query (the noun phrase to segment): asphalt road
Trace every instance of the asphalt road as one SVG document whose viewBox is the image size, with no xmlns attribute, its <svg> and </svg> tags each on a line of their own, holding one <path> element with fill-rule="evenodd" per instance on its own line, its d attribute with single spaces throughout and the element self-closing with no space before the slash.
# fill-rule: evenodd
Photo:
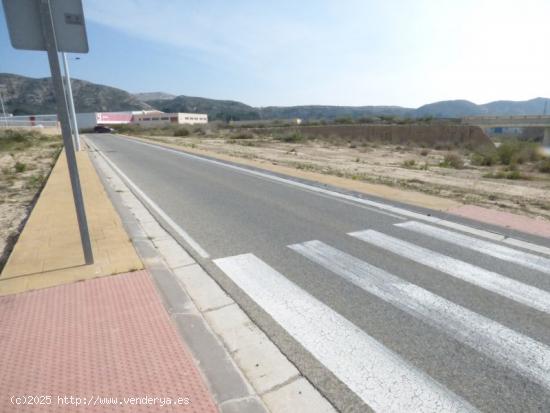
<svg viewBox="0 0 550 413">
<path fill-rule="evenodd" d="M 550 255 L 494 240 L 468 229 L 457 230 L 427 217 L 427 211 L 415 209 L 418 215 L 404 213 L 386 200 L 382 206 L 324 192 L 228 166 L 108 134 L 88 135 L 93 143 L 208 254 L 202 256 L 183 242 L 194 256 L 242 306 L 296 365 L 340 409 L 346 411 L 389 411 L 433 411 L 550 412 Z M 521 238 L 536 245 L 550 247 L 547 241 L 519 234 Z"/>
</svg>

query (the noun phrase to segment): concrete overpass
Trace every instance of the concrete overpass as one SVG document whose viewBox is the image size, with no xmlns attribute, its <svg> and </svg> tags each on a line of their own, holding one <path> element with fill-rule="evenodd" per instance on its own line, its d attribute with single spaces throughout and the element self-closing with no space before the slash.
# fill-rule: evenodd
<svg viewBox="0 0 550 413">
<path fill-rule="evenodd" d="M 461 120 L 464 124 L 482 127 L 482 128 L 509 127 L 521 128 L 534 127 L 544 128 L 544 134 L 543 145 L 546 147 L 550 147 L 550 115 L 521 115 L 517 116 L 475 116 L 465 117 Z"/>
</svg>

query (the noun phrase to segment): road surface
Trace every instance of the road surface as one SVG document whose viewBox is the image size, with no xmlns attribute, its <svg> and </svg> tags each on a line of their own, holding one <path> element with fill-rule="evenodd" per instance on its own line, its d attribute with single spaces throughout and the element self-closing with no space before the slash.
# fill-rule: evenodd
<svg viewBox="0 0 550 413">
<path fill-rule="evenodd" d="M 438 411 L 549 412 L 550 404 L 550 242 L 518 233 L 506 240 L 490 228 L 377 199 L 362 198 L 305 183 L 108 134 L 88 135 L 97 148 L 170 218 L 179 231 L 178 239 L 238 302 L 306 376 L 342 411 Z"/>
</svg>

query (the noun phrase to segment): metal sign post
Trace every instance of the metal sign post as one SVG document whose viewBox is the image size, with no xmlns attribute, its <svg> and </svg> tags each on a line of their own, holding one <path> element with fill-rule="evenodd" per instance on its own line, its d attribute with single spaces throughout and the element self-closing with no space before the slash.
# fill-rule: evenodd
<svg viewBox="0 0 550 413">
<path fill-rule="evenodd" d="M 81 0 L 3 0 L 4 9 L 12 44 L 16 48 L 30 50 L 47 50 L 59 118 L 61 125 L 73 196 L 79 228 L 83 251 L 86 264 L 93 264 L 93 256 L 87 220 L 80 183 L 75 151 L 71 134 L 68 110 L 68 104 L 61 74 L 58 51 L 64 51 L 86 53 L 88 49 Z"/>
<path fill-rule="evenodd" d="M 55 32 L 50 5 L 50 0 L 40 0 L 40 9 L 42 28 L 48 54 L 48 58 L 55 92 L 58 111 L 62 129 L 62 133 L 69 170 L 71 184 L 83 250 L 86 264 L 93 264 L 93 256 L 90 237 L 80 183 L 79 175 L 74 147 L 69 122 L 68 106 L 62 80 Z"/>
</svg>

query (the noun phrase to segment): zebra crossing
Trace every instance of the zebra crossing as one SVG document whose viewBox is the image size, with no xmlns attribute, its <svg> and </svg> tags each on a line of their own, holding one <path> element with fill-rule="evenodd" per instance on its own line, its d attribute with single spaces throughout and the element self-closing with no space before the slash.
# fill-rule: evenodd
<svg viewBox="0 0 550 413">
<path fill-rule="evenodd" d="M 287 277 L 253 254 L 248 253 L 213 260 L 216 265 L 246 294 L 312 355 L 370 407 L 377 412 L 456 412 L 477 411 L 474 405 L 378 341 L 374 337 L 291 281 Z M 459 342 L 494 362 L 536 384 L 550 395 L 550 346 L 488 317 L 455 303 L 369 262 L 339 249 L 321 240 L 310 240 L 286 246 L 300 257 L 436 329 L 439 333 Z M 465 261 L 372 229 L 365 229 L 346 234 L 366 247 L 373 246 L 394 255 L 398 259 L 409 260 L 435 270 L 538 312 L 548 323 L 550 311 L 550 292 Z M 541 275 L 550 274 L 550 261 L 547 257 L 417 221 L 410 221 L 393 224 L 404 234 L 412 232 L 448 244 L 475 251 L 503 262 L 524 267 Z"/>
</svg>

